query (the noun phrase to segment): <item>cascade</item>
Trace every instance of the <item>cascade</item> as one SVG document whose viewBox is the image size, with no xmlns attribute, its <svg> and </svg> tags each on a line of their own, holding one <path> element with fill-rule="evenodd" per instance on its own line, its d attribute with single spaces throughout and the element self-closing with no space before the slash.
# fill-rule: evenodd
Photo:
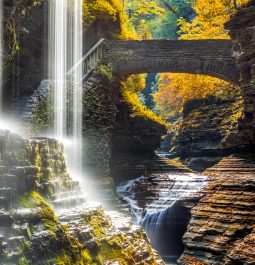
<svg viewBox="0 0 255 265">
<path fill-rule="evenodd" d="M 182 204 L 182 202 L 190 198 L 194 199 L 200 196 L 199 193 L 208 183 L 207 177 L 200 174 L 190 173 L 167 173 L 166 185 L 161 184 L 157 188 L 159 192 L 157 199 L 147 204 L 142 201 L 147 194 L 138 193 L 136 196 L 136 190 L 143 186 L 148 185 L 148 180 L 144 176 L 136 179 L 123 182 L 117 188 L 117 192 L 122 199 L 130 206 L 130 212 L 133 218 L 133 222 L 142 226 L 148 235 L 154 248 L 158 250 L 165 259 L 166 260 L 171 262 L 166 264 L 176 264 L 176 261 L 182 252 L 183 248 L 182 238 L 183 234 L 186 230 L 190 215 L 189 209 Z M 167 184 L 170 188 L 165 189 Z"/>
<path fill-rule="evenodd" d="M 49 79 L 53 80 L 53 89 L 51 97 L 51 102 L 53 106 L 54 114 L 54 137 L 55 137 L 66 143 L 66 147 L 69 165 L 71 165 L 70 170 L 74 169 L 79 172 L 81 171 L 82 143 L 82 66 L 77 63 L 82 57 L 82 40 L 83 36 L 82 31 L 82 0 L 58 0 L 54 1 L 49 1 L 49 65 Z"/>
<path fill-rule="evenodd" d="M 3 104 L 2 100 L 3 86 L 2 73 L 3 57 L 3 33 L 2 16 L 3 8 L 2 4 L 2 0 L 0 0 L 0 117 L 2 117 L 2 102 Z"/>
<path fill-rule="evenodd" d="M 165 191 L 160 194 L 158 199 L 153 202 L 146 208 L 145 213 L 143 217 L 140 222 L 144 228 L 150 236 L 150 237 L 155 239 L 159 233 L 160 226 L 164 223 L 166 219 L 168 214 L 168 210 L 174 206 L 177 202 L 184 198 L 188 197 L 193 193 L 200 191 L 206 184 L 206 176 L 201 175 L 192 173 L 187 174 L 172 174 L 168 176 L 175 180 L 173 187 L 167 192 Z"/>
<path fill-rule="evenodd" d="M 82 57 L 83 53 L 83 49 L 82 48 L 83 44 L 82 37 L 83 39 L 82 28 L 82 0 L 77 0 L 74 2 L 73 13 L 74 22 L 73 25 L 73 38 L 74 42 L 73 49 L 74 49 L 73 54 L 73 63 L 75 66 L 72 91 L 73 89 L 73 127 L 74 149 L 74 165 L 77 171 L 81 173 L 82 165 L 81 159 L 82 155 L 82 64 L 78 63 Z"/>
<path fill-rule="evenodd" d="M 65 74 L 67 70 L 67 0 L 57 0 L 55 1 L 49 1 L 49 64 L 48 68 L 49 70 L 49 79 L 53 80 L 52 100 L 54 112 L 54 136 L 61 139 L 66 135 L 66 112 L 67 108 L 66 103 L 66 83 Z"/>
</svg>

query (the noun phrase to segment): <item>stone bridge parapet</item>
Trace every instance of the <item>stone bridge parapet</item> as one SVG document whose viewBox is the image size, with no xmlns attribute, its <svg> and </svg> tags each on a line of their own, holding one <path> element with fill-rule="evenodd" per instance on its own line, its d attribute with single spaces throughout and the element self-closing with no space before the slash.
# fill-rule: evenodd
<svg viewBox="0 0 255 265">
<path fill-rule="evenodd" d="M 143 73 L 159 73 L 163 72 L 201 74 L 219 78 L 237 85 L 239 84 L 239 72 L 236 66 L 236 60 L 233 55 L 234 42 L 227 40 L 151 40 L 135 41 L 109 40 L 105 40 L 104 45 L 104 61 L 112 64 L 113 72 L 118 75 L 124 76 Z"/>
</svg>

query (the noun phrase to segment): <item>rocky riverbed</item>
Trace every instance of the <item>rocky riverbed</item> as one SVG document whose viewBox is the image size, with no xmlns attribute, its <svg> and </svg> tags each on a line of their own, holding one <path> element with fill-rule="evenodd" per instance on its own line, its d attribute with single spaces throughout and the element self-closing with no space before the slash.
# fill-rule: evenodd
<svg viewBox="0 0 255 265">
<path fill-rule="evenodd" d="M 211 178 L 211 182 L 206 191 L 205 195 L 192 210 L 191 215 L 191 220 L 189 224 L 188 229 L 183 238 L 185 246 L 185 250 L 180 260 L 181 263 L 194 258 L 206 264 L 225 264 L 229 265 L 240 264 L 255 264 L 255 238 L 254 234 L 255 224 L 255 160 L 253 155 L 230 156 L 223 159 L 216 165 L 205 172 Z"/>
<path fill-rule="evenodd" d="M 146 230 L 153 245 L 170 264 L 176 264 L 178 257 L 178 264 L 232 264 L 255 264 L 255 239 L 254 234 L 255 214 L 254 210 L 255 204 L 254 190 L 255 158 L 250 154 L 225 157 L 216 165 L 206 170 L 203 174 L 180 172 L 174 167 L 167 172 L 150 172 L 147 176 L 121 183 L 117 189 L 118 193 L 129 206 L 134 222 L 138 222 Z"/>
<path fill-rule="evenodd" d="M 189 172 L 187 168 L 181 168 L 181 163 L 171 160 L 165 158 L 157 160 L 157 164 L 151 165 L 148 175 L 140 177 L 136 179 L 123 182 L 117 188 L 117 193 L 126 203 L 129 208 L 134 223 L 141 225 L 147 233 L 153 245 L 160 253 L 169 264 L 176 264 L 177 260 L 183 252 L 184 248 L 182 241 L 182 235 L 186 232 L 189 221 L 191 217 L 190 211 L 197 203 L 203 195 L 203 189 L 208 183 L 207 177 L 199 173 Z"/>
</svg>

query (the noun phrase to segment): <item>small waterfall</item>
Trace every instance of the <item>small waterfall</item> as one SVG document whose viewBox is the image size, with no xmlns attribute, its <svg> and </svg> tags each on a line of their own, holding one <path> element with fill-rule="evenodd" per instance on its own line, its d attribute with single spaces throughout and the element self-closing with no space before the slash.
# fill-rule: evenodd
<svg viewBox="0 0 255 265">
<path fill-rule="evenodd" d="M 191 198 L 195 200 L 201 196 L 201 190 L 207 185 L 208 181 L 207 177 L 199 174 L 191 173 L 176 173 L 172 172 L 163 178 L 169 185 L 169 189 L 166 189 L 166 184 L 157 184 L 154 189 L 159 190 L 158 198 L 152 202 L 146 205 L 145 199 L 147 194 L 136 194 L 136 187 L 144 187 L 152 184 L 149 179 L 142 177 L 134 180 L 130 180 L 122 183 L 118 186 L 117 191 L 118 195 L 131 207 L 131 214 L 135 223 L 142 226 L 148 235 L 154 248 L 158 250 L 167 262 L 173 262 L 168 264 L 176 264 L 176 261 L 182 252 L 183 250 L 182 236 L 186 230 L 190 215 L 189 209 L 180 202 L 187 201 Z"/>
<path fill-rule="evenodd" d="M 138 178 L 133 180 L 129 180 L 121 183 L 117 188 L 116 191 L 125 202 L 130 206 L 131 210 L 131 217 L 133 218 L 133 222 L 138 224 L 140 221 L 142 216 L 143 210 L 141 207 L 139 207 L 135 198 L 135 196 L 132 192 L 132 188 L 138 183 L 144 179 L 144 176 L 142 176 Z"/>
<path fill-rule="evenodd" d="M 49 1 L 49 65 L 49 79 L 53 80 L 52 103 L 54 111 L 54 136 L 67 144 L 66 147 L 69 165 L 72 172 L 75 168 L 75 172 L 80 174 L 82 166 L 82 112 L 82 65 L 78 63 L 81 59 L 83 54 L 82 4 L 82 0 L 57 0 L 53 1 Z"/>
<path fill-rule="evenodd" d="M 199 192 L 207 183 L 206 181 L 207 177 L 206 176 L 190 173 L 188 174 L 178 174 L 170 175 L 171 179 L 175 180 L 173 187 L 167 192 L 162 192 L 159 196 L 159 198 L 150 204 L 145 210 L 145 214 L 142 220 L 141 219 L 141 224 L 150 236 L 150 237 L 155 239 L 159 233 L 159 230 L 162 224 L 164 224 L 168 215 L 168 211 L 179 201 L 190 196 L 191 194 Z"/>
</svg>

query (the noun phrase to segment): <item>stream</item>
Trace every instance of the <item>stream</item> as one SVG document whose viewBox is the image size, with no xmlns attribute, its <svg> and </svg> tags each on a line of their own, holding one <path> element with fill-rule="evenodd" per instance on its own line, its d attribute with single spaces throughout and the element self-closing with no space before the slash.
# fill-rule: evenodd
<svg viewBox="0 0 255 265">
<path fill-rule="evenodd" d="M 168 173 L 153 173 L 153 175 L 146 177 L 142 176 L 136 179 L 126 181 L 121 183 L 117 188 L 117 193 L 130 209 L 130 213 L 133 223 L 142 226 L 147 233 L 150 240 L 153 246 L 161 255 L 168 265 L 175 265 L 183 250 L 182 236 L 186 231 L 190 218 L 190 210 L 202 195 L 202 191 L 208 182 L 206 176 L 196 173 L 190 173 L 170 172 Z M 154 193 L 154 190 L 159 192 Z"/>
</svg>

